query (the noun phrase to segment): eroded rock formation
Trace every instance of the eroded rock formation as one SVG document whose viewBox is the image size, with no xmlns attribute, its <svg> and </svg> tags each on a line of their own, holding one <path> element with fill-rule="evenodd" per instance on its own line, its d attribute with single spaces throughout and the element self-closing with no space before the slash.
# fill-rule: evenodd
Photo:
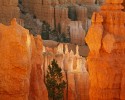
<svg viewBox="0 0 125 100">
<path fill-rule="evenodd" d="M 122 0 L 106 0 L 106 4 L 105 4 L 101 7 L 101 11 L 93 14 L 92 20 L 92 24 L 90 28 L 86 37 L 86 41 L 90 49 L 90 51 L 87 62 L 88 62 L 89 75 L 90 79 L 90 93 L 89 91 L 90 96 L 90 100 L 125 100 L 125 93 L 124 89 L 125 85 L 125 75 L 124 77 L 125 65 L 124 63 L 125 61 L 124 57 L 125 53 L 125 25 L 124 27 L 125 22 L 124 18 L 125 14 L 122 10 L 124 7 L 120 4 L 124 1 Z"/>
<path fill-rule="evenodd" d="M 35 38 L 34 37 L 29 35 L 29 31 L 25 29 L 17 23 L 15 19 L 13 19 L 10 26 L 6 26 L 2 24 L 0 26 L 0 35 L 1 33 L 0 40 L 0 58 L 1 62 L 0 67 L 0 100 L 41 100 L 44 98 L 46 100 L 48 100 L 47 95 L 47 91 L 43 82 L 43 79 L 42 74 L 43 76 L 41 65 L 42 67 L 42 43 L 40 38 L 39 37 Z"/>
<path fill-rule="evenodd" d="M 32 13 L 34 16 L 42 21 L 44 21 L 48 23 L 51 27 L 52 29 L 56 29 L 60 34 L 64 34 L 66 38 L 70 39 L 71 38 L 71 40 L 77 39 L 79 40 L 75 40 L 74 42 L 70 42 L 72 43 L 80 45 L 83 45 L 84 43 L 84 39 L 82 39 L 81 34 L 83 33 L 82 37 L 83 36 L 84 38 L 85 31 L 87 31 L 90 24 L 89 23 L 88 18 L 90 18 L 92 14 L 92 12 L 98 10 L 99 8 L 99 6 L 95 5 L 96 1 L 94 0 L 62 0 L 64 1 L 58 0 L 23 0 L 22 2 L 23 8 L 24 6 L 25 11 Z M 82 23 L 81 24 L 77 24 L 79 25 L 77 29 L 74 26 L 70 25 L 72 22 L 73 21 L 75 21 L 76 24 L 78 23 Z M 75 32 L 71 32 L 69 28 L 71 28 L 71 30 L 75 30 Z M 81 37 L 81 39 L 79 39 L 77 38 L 80 37 Z M 81 30 L 80 32 L 78 31 L 79 29 Z M 78 25 L 74 25 L 76 26 Z M 71 33 L 71 36 L 70 35 Z M 51 39 L 51 36 L 50 37 Z M 74 36 L 76 37 L 73 37 Z"/>
<path fill-rule="evenodd" d="M 70 53 L 68 50 L 68 46 L 66 44 L 65 47 L 65 53 L 64 50 L 64 45 L 62 44 L 58 44 L 60 45 L 56 48 L 51 49 L 47 47 L 45 48 L 44 49 L 44 63 L 43 63 L 45 75 L 46 75 L 46 71 L 48 67 L 48 66 L 54 58 L 55 60 L 56 58 L 57 62 L 62 69 L 63 75 L 64 75 L 64 79 L 68 82 L 68 93 L 67 92 L 67 89 L 65 92 L 64 100 L 68 100 L 67 99 L 68 98 L 68 99 L 69 100 L 89 100 L 89 94 L 88 96 L 89 88 L 89 83 L 88 76 L 89 78 L 88 73 L 86 67 L 86 62 L 85 58 L 84 58 L 80 56 L 79 55 L 78 51 L 79 49 L 77 45 L 76 49 L 76 53 L 75 55 L 71 49 Z M 68 97 L 67 98 L 67 95 L 68 94 L 68 96 Z"/>
<path fill-rule="evenodd" d="M 70 25 L 70 31 L 71 43 L 81 45 L 85 45 L 85 41 L 84 41 L 86 33 L 84 29 L 82 27 L 82 22 L 80 21 L 71 21 L 69 27 Z"/>
<path fill-rule="evenodd" d="M 20 22 L 23 21 L 19 19 L 20 17 L 20 11 L 18 7 L 18 0 L 0 0 L 0 7 L 1 5 L 0 14 L 0 22 L 5 24 L 9 24 L 9 23 L 13 18 L 17 18 Z"/>
<path fill-rule="evenodd" d="M 47 90 L 44 83 L 44 73 L 42 67 L 43 69 L 42 63 L 43 65 L 43 59 L 42 54 L 43 44 L 42 46 L 41 36 L 38 36 L 34 38 L 35 37 L 31 36 L 32 52 L 31 60 L 32 60 L 31 64 L 32 70 L 31 68 L 30 79 L 30 83 L 29 96 L 29 100 L 48 100 Z"/>
<path fill-rule="evenodd" d="M 48 0 L 49 1 L 45 0 L 42 1 L 38 0 L 40 1 L 36 0 L 38 1 L 33 0 L 31 1 L 23 0 L 23 4 L 24 8 L 29 10 L 29 12 L 33 13 L 36 17 L 43 21 L 45 21 L 49 24 L 50 24 L 53 29 L 54 27 L 58 28 L 59 26 L 63 28 L 64 26 L 65 25 L 61 25 L 65 23 L 66 27 L 68 23 L 69 24 L 68 22 L 71 20 L 77 20 L 75 19 L 70 18 L 68 13 L 69 13 L 69 8 L 71 8 L 73 5 L 75 9 L 74 10 L 78 11 L 76 12 L 72 10 L 74 9 L 70 9 L 71 10 L 72 14 L 72 16 L 70 17 L 75 16 L 75 12 L 78 18 L 77 19 L 78 21 L 82 21 L 85 27 L 87 24 L 87 17 L 86 15 L 87 11 L 85 7 L 79 6 L 77 4 L 77 9 L 76 6 L 76 2 L 74 5 L 70 4 L 74 1 L 69 1 L 69 3 L 65 2 L 67 3 L 61 4 L 63 3 L 59 4 L 60 3 L 56 0 L 55 1 L 53 0 L 54 1 Z"/>
</svg>

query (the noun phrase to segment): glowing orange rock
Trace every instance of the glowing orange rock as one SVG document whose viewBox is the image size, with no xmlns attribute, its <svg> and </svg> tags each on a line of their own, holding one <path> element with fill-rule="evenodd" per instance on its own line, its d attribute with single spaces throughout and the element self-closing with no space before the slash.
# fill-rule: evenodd
<svg viewBox="0 0 125 100">
<path fill-rule="evenodd" d="M 114 48 L 114 46 L 115 40 L 113 35 L 109 34 L 107 34 L 103 39 L 103 46 L 106 51 L 106 52 L 110 53 Z"/>
<path fill-rule="evenodd" d="M 43 75 L 42 70 L 42 57 L 41 52 L 42 54 L 42 43 L 40 38 L 38 37 L 34 40 L 33 36 L 31 36 L 29 35 L 29 31 L 25 29 L 17 23 L 15 19 L 13 19 L 10 26 L 5 26 L 1 24 L 0 25 L 0 39 L 1 37 L 0 44 L 0 58 L 1 62 L 0 67 L 0 100 L 9 100 L 7 99 L 14 100 L 42 100 L 43 98 L 46 100 L 48 100 L 47 95 L 47 91 L 44 84 L 42 76 Z"/>
<path fill-rule="evenodd" d="M 124 27 L 125 22 L 124 19 L 125 13 L 122 11 L 123 7 L 121 4 L 123 0 L 106 0 L 106 4 L 105 4 L 101 7 L 101 11 L 97 13 L 94 13 L 93 17 L 92 18 L 92 25 L 89 30 L 86 38 L 86 42 L 87 42 L 90 49 L 90 52 L 87 60 L 89 73 L 90 81 L 90 93 L 89 91 L 90 96 L 90 100 L 113 100 L 115 99 L 120 100 L 124 100 L 125 98 L 125 89 L 124 91 L 125 85 L 125 60 L 124 56 L 125 54 L 125 25 Z M 101 26 L 99 27 L 97 29 L 97 26 Z"/>
<path fill-rule="evenodd" d="M 63 76 L 64 74 L 64 79 L 67 81 L 68 85 L 68 91 L 66 87 L 65 91 L 64 100 L 67 100 L 67 97 L 68 99 L 69 100 L 85 100 L 83 99 L 88 100 L 89 100 L 89 79 L 88 79 L 89 77 L 88 73 L 86 69 L 86 62 L 85 58 L 84 58 L 80 56 L 79 55 L 79 51 L 78 53 L 79 49 L 77 45 L 76 49 L 76 53 L 75 55 L 71 49 L 71 52 L 68 51 L 68 45 L 65 45 L 65 54 L 64 51 L 63 44 L 59 44 L 57 48 L 57 52 L 55 53 L 53 53 L 47 50 L 48 51 L 44 52 L 44 62 L 43 67 L 44 65 L 44 71 L 46 71 L 48 66 L 53 59 L 56 59 L 59 66 L 60 67 L 62 68 Z M 66 74 L 67 72 L 67 76 L 66 78 Z M 45 73 L 46 75 L 46 72 Z M 67 96 L 68 94 L 68 97 Z"/>
<path fill-rule="evenodd" d="M 42 65 L 43 61 L 42 54 L 42 43 L 41 36 L 38 36 L 34 38 L 35 37 L 31 36 L 32 48 L 32 59 L 31 57 L 32 61 L 31 65 L 32 67 L 30 77 L 30 85 L 29 96 L 29 100 L 41 100 L 45 99 L 43 100 L 48 100 L 48 95 L 47 90 L 44 83 L 44 72 L 42 72 Z"/>
<path fill-rule="evenodd" d="M 14 100 L 28 100 L 29 88 L 28 90 L 29 85 L 29 81 L 31 69 L 31 64 L 30 66 L 31 60 L 31 54 L 30 47 L 31 49 L 30 41 L 31 43 L 30 37 L 28 33 L 28 30 L 25 29 L 16 23 L 15 18 L 11 23 L 11 25 L 9 26 L 5 26 L 1 24 L 0 25 L 0 39 L 1 37 L 0 46 L 0 58 L 1 62 L 0 67 L 0 99 L 3 100 L 9 100 L 7 99 Z"/>
<path fill-rule="evenodd" d="M 103 31 L 103 25 L 102 24 L 103 20 L 101 15 L 96 13 L 94 13 L 92 17 L 92 24 L 88 32 L 86 38 L 86 42 L 90 45 L 88 45 L 90 49 L 90 51 L 98 54 L 101 47 L 101 42 Z"/>
</svg>

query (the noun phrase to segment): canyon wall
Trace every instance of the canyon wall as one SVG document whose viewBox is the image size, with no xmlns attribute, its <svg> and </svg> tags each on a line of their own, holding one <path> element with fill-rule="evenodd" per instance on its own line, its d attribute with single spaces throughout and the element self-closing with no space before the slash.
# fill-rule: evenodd
<svg viewBox="0 0 125 100">
<path fill-rule="evenodd" d="M 44 21 L 48 23 L 51 27 L 51 29 L 55 29 L 61 33 L 66 35 L 66 37 L 70 37 L 72 42 L 70 43 L 81 45 L 85 44 L 84 40 L 85 39 L 81 37 L 84 37 L 85 33 L 87 30 L 90 24 L 88 24 L 88 12 L 87 7 L 82 5 L 83 4 L 89 5 L 88 9 L 89 8 L 92 7 L 97 8 L 92 11 L 93 13 L 93 11 L 98 9 L 99 8 L 95 7 L 95 0 L 80 0 L 82 1 L 71 0 L 67 1 L 69 0 L 60 1 L 62 0 L 23 0 L 22 2 L 23 8 L 24 6 L 25 11 L 29 12 L 34 15 L 34 16 L 42 21 Z M 72 21 L 77 24 L 74 24 L 72 27 Z M 81 5 L 78 5 L 79 2 L 81 2 Z M 77 31 L 80 29 L 82 31 Z M 77 38 L 80 37 L 80 39 Z M 74 32 L 72 31 L 75 30 Z M 76 29 L 75 27 L 76 25 Z M 77 36 L 76 34 L 77 32 Z M 91 17 L 91 14 L 90 15 Z M 78 40 L 75 40 L 76 39 Z"/>
<path fill-rule="evenodd" d="M 125 8 L 120 4 L 124 1 L 122 0 L 106 0 L 106 3 L 101 7 L 101 11 L 97 12 L 94 13 L 92 19 L 92 24 L 90 28 L 86 37 L 86 41 L 90 49 L 90 51 L 89 55 L 87 59 L 89 73 L 90 83 L 90 89 L 89 93 L 90 97 L 90 100 L 125 100 L 125 89 L 124 91 L 125 85 L 125 57 L 124 59 L 125 53 L 125 25 L 124 27 L 125 22 L 124 17 L 125 19 L 125 12 L 124 12 L 121 10 Z"/>
<path fill-rule="evenodd" d="M 60 0 L 36 0 L 36 2 L 33 0 L 22 0 L 27 6 L 29 2 L 38 4 L 49 5 L 58 5 L 61 4 L 59 5 L 65 4 L 67 4 L 72 3 L 70 4 L 82 3 L 95 4 L 96 0 L 62 0 L 64 1 Z M 34 7 L 35 6 L 29 5 L 30 6 Z M 105 1 L 103 0 L 98 0 L 101 1 Z"/>
<path fill-rule="evenodd" d="M 42 27 L 41 29 L 42 23 L 41 21 L 46 21 L 49 25 L 50 23 L 51 28 L 54 29 L 58 30 L 60 33 L 65 34 L 68 39 L 69 39 L 70 36 L 69 27 L 70 23 L 73 23 L 70 21 L 76 21 L 76 23 L 82 22 L 83 23 L 79 25 L 82 25 L 83 30 L 87 31 L 89 26 L 90 26 L 88 19 L 88 15 L 90 16 L 89 18 L 91 18 L 92 12 L 98 9 L 99 9 L 96 4 L 95 6 L 96 0 L 63 0 L 65 1 L 57 0 L 1 0 L 0 3 L 1 8 L 0 13 L 0 22 L 8 25 L 10 21 L 12 18 L 16 18 L 18 23 L 28 29 L 29 29 L 32 34 L 34 34 L 34 35 L 42 32 Z M 84 44 L 84 39 L 81 43 L 81 39 L 77 41 L 75 41 L 74 38 L 73 39 L 71 35 L 71 40 L 74 40 L 74 45 L 75 44 L 82 45 Z M 74 37 L 76 38 L 81 36 L 81 34 L 77 34 L 77 36 L 76 36 L 74 32 L 73 31 L 72 35 L 77 37 Z M 94 8 L 94 10 L 90 10 L 93 8 Z M 100 0 L 98 1 L 102 1 L 104 0 Z M 87 7 L 84 5 L 88 5 Z M 70 27 L 73 28 L 71 25 Z M 79 32 L 81 33 L 84 31 Z M 21 18 L 23 19 L 20 19 Z"/>
<path fill-rule="evenodd" d="M 71 21 L 69 27 L 70 25 L 70 31 L 71 43 L 74 44 L 81 45 L 85 45 L 85 41 L 84 41 L 86 33 L 84 29 L 82 27 L 82 22 L 80 21 Z"/>
<path fill-rule="evenodd" d="M 46 87 L 44 83 L 44 78 L 43 65 L 42 67 L 43 61 L 42 51 L 43 47 L 41 37 L 40 35 L 35 37 L 34 38 L 31 34 L 31 37 L 32 50 L 31 59 L 32 63 L 31 61 L 31 66 L 30 81 L 29 95 L 29 99 L 27 100 L 48 100 L 48 95 Z"/>
<path fill-rule="evenodd" d="M 13 18 L 17 18 L 18 20 L 16 21 L 20 20 L 18 21 L 21 22 L 23 21 L 19 19 L 20 17 L 20 11 L 18 5 L 18 0 L 0 0 L 0 7 L 1 5 L 0 14 L 0 22 L 4 24 L 9 24 L 9 23 Z"/>
<path fill-rule="evenodd" d="M 0 48 L 0 58 L 1 62 L 0 67 L 0 100 L 8 100 L 6 99 L 13 100 L 42 100 L 44 97 L 44 100 L 48 100 L 47 95 L 47 91 L 44 84 L 42 74 L 43 76 L 41 65 L 42 67 L 42 45 L 41 38 L 37 37 L 35 38 L 32 36 L 30 36 L 29 31 L 25 29 L 16 22 L 16 19 L 13 19 L 10 26 L 6 26 L 2 24 L 0 24 Z"/>
<path fill-rule="evenodd" d="M 71 3 L 73 1 L 70 1 L 70 2 L 66 4 L 67 3 L 61 4 L 57 3 L 56 4 L 57 0 L 53 1 L 54 2 L 56 3 L 50 3 L 48 2 L 52 2 L 51 0 L 39 1 L 41 0 L 33 0 L 27 1 L 29 0 L 23 0 L 22 4 L 23 4 L 24 9 L 25 9 L 32 13 L 39 19 L 42 21 L 45 21 L 53 28 L 59 29 L 57 28 L 60 27 L 62 28 L 60 29 L 64 31 L 63 28 L 65 26 L 61 24 L 67 23 L 65 25 L 66 25 L 65 27 L 69 24 L 70 20 L 81 21 L 82 21 L 84 25 L 83 29 L 84 27 L 86 30 L 87 22 L 87 17 L 86 15 L 87 11 L 85 7 L 79 6 L 78 6 L 76 2 L 73 6 Z M 73 17 L 78 17 L 76 18 Z"/>
<path fill-rule="evenodd" d="M 45 46 L 43 54 L 44 56 L 44 61 L 43 66 L 45 67 L 43 67 L 45 74 L 44 72 L 45 76 L 48 68 L 49 63 L 50 64 L 53 59 L 57 59 L 56 60 L 58 64 L 60 68 L 61 67 L 63 75 L 64 75 L 64 78 L 68 84 L 68 91 L 66 88 L 65 93 L 64 100 L 67 100 L 67 97 L 68 99 L 69 100 L 89 100 L 89 77 L 86 66 L 86 62 L 85 58 L 81 57 L 78 52 L 79 50 L 78 45 L 76 48 L 76 53 L 75 55 L 71 49 L 70 53 L 68 50 L 68 46 L 67 45 L 59 44 L 57 48 L 52 48 L 54 49 L 46 47 Z M 65 49 L 65 53 L 64 51 Z M 68 94 L 68 97 L 67 96 Z"/>
</svg>

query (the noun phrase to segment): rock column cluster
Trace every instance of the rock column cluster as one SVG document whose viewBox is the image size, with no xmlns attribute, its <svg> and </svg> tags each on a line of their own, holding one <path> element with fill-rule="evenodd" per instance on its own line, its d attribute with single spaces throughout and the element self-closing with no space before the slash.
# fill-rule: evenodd
<svg viewBox="0 0 125 100">
<path fill-rule="evenodd" d="M 80 21 L 71 21 L 69 27 L 70 25 L 70 31 L 71 43 L 81 45 L 85 45 L 85 41 L 84 40 L 86 32 L 85 31 L 82 27 L 82 22 Z"/>
<path fill-rule="evenodd" d="M 68 92 L 67 94 L 67 90 L 66 88 L 65 93 L 64 100 L 67 100 L 67 97 L 68 99 L 69 100 L 89 100 L 89 77 L 86 67 L 86 62 L 85 58 L 84 58 L 80 56 L 79 55 L 78 51 L 79 49 L 77 45 L 76 50 L 76 54 L 74 54 L 72 50 L 69 53 L 68 48 L 66 44 L 64 48 L 64 45 L 63 44 L 59 44 L 59 46 L 53 50 L 50 49 L 46 47 L 44 50 L 44 61 L 43 66 L 45 74 L 46 76 L 46 73 L 48 66 L 51 62 L 53 59 L 57 59 L 56 60 L 58 64 L 60 68 L 61 67 L 64 77 L 64 78 L 68 83 Z M 65 48 L 65 52 L 64 51 Z M 67 96 L 68 93 L 68 97 Z"/>
<path fill-rule="evenodd" d="M 42 0 L 44 1 L 38 0 L 33 0 L 27 1 L 29 0 L 23 0 L 23 4 L 24 8 L 29 10 L 29 12 L 33 13 L 36 17 L 42 21 L 46 21 L 51 27 L 53 29 L 55 28 L 57 30 L 61 33 L 65 33 L 66 34 L 71 33 L 71 35 L 74 34 L 75 37 L 76 38 L 78 38 L 75 34 L 78 33 L 78 37 L 79 37 L 81 37 L 81 33 L 83 33 L 83 36 L 85 31 L 81 31 L 79 35 L 79 32 L 78 31 L 75 33 L 76 32 L 73 32 L 69 31 L 69 28 L 73 29 L 75 27 L 70 25 L 72 22 L 70 21 L 76 21 L 74 22 L 80 26 L 77 26 L 82 28 L 81 30 L 87 30 L 88 27 L 86 26 L 88 25 L 87 20 L 87 8 L 82 6 L 77 5 L 76 1 L 70 0 L 72 1 L 67 1 L 63 2 L 60 0 L 61 1 L 56 0 L 50 1 L 52 0 Z M 79 45 L 82 45 L 83 42 L 84 44 L 84 39 L 80 39 L 80 40 L 78 39 Z M 73 39 L 72 39 L 72 35 L 71 37 L 71 38 L 74 42 L 74 43 L 78 43 L 74 40 L 74 38 Z M 76 29 L 76 30 L 79 30 L 79 28 Z M 82 43 L 81 40 L 82 40 L 83 40 Z M 82 22 L 79 22 L 80 21 Z M 82 24 L 79 24 L 80 23 Z"/>
<path fill-rule="evenodd" d="M 86 39 L 86 41 L 90 49 L 90 53 L 88 57 L 88 67 L 90 75 L 90 84 L 91 82 L 90 89 L 90 93 L 89 91 L 90 96 L 90 100 L 125 100 L 125 89 L 124 91 L 125 85 L 125 57 L 124 59 L 125 53 L 125 25 L 124 27 L 125 21 L 125 12 L 124 12 L 121 10 L 125 8 L 121 5 L 123 1 L 124 0 L 106 0 L 106 3 L 101 7 L 101 11 L 99 12 L 94 13 L 92 19 L 92 24 L 88 32 Z"/>
</svg>

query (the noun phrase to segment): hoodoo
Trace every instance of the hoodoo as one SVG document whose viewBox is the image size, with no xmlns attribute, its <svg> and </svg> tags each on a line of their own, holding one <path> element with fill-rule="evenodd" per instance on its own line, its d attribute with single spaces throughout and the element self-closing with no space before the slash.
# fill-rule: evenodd
<svg viewBox="0 0 125 100">
<path fill-rule="evenodd" d="M 24 28 L 18 24 L 17 25 L 16 19 L 13 19 L 10 26 L 6 26 L 2 24 L 0 24 L 0 61 L 1 59 L 0 68 L 0 100 L 43 100 L 40 98 L 44 98 L 44 100 L 48 100 L 47 91 L 47 90 L 45 87 L 42 76 L 42 74 L 43 76 L 41 67 L 42 65 L 42 45 L 41 38 L 37 37 L 35 38 L 32 36 L 30 36 L 29 31 Z"/>
<path fill-rule="evenodd" d="M 90 51 L 87 62 L 90 75 L 90 83 L 91 81 L 90 89 L 90 93 L 89 91 L 90 96 L 90 100 L 125 100 L 125 89 L 124 91 L 125 85 L 125 39 L 125 25 L 124 27 L 125 22 L 124 17 L 125 19 L 125 13 L 121 10 L 125 8 L 121 5 L 123 1 L 124 0 L 106 0 L 106 3 L 101 7 L 101 11 L 94 13 L 92 19 L 92 24 L 90 28 L 86 37 L 86 41 L 90 49 Z"/>
</svg>

